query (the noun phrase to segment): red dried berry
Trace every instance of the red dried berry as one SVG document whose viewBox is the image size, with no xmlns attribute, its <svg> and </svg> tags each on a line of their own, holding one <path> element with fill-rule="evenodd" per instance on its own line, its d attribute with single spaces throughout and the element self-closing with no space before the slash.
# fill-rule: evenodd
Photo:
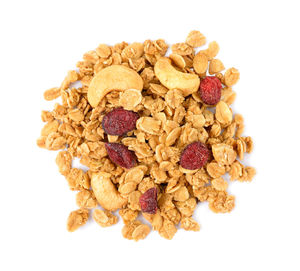
<svg viewBox="0 0 300 271">
<path fill-rule="evenodd" d="M 195 142 L 190 144 L 185 148 L 181 154 L 180 163 L 181 166 L 186 169 L 191 170 L 199 169 L 203 167 L 207 162 L 208 159 L 210 155 L 210 152 L 206 146 L 206 145 L 200 142 Z"/>
<path fill-rule="evenodd" d="M 120 136 L 125 134 L 130 131 L 135 129 L 136 127 L 136 122 L 139 118 L 139 116 L 136 112 L 126 110 L 121 107 L 120 108 L 116 108 L 114 109 L 110 112 L 105 115 L 102 122 L 102 126 L 105 132 L 110 135 L 116 135 Z"/>
<path fill-rule="evenodd" d="M 158 208 L 157 205 L 157 188 L 155 187 L 148 189 L 140 198 L 139 200 L 142 212 L 148 213 L 151 214 L 155 214 Z"/>
<path fill-rule="evenodd" d="M 105 143 L 105 147 L 109 157 L 111 161 L 120 166 L 124 168 L 130 169 L 131 168 L 135 166 L 137 162 L 135 153 L 132 151 L 128 150 L 128 149 L 125 145 L 117 143 Z"/>
<path fill-rule="evenodd" d="M 202 81 L 201 79 L 199 91 L 200 95 L 201 98 L 204 103 L 210 105 L 214 105 L 218 103 L 220 101 L 221 97 L 221 93 L 222 85 L 220 81 L 217 77 L 211 76 L 213 77 L 205 77 Z"/>
</svg>

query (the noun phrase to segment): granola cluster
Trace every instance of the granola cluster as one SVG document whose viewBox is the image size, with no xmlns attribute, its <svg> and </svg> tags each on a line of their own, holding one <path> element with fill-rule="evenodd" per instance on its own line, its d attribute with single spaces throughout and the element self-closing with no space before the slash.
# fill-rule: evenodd
<svg viewBox="0 0 300 271">
<path fill-rule="evenodd" d="M 166 239 L 172 239 L 179 227 L 186 230 L 197 231 L 201 228 L 192 216 L 198 202 L 208 201 L 210 210 L 216 213 L 230 212 L 235 206 L 235 197 L 227 192 L 228 183 L 226 175 L 228 173 L 230 181 L 251 181 L 255 174 L 255 168 L 242 165 L 243 156 L 253 150 L 253 142 L 251 137 L 243 136 L 244 120 L 240 114 L 233 114 L 230 105 L 234 102 L 236 94 L 231 88 L 240 78 L 239 70 L 232 68 L 226 70 L 221 60 L 215 58 L 219 51 L 219 44 L 214 41 L 208 44 L 208 49 L 195 49 L 206 44 L 206 37 L 198 31 L 191 31 L 185 42 L 173 44 L 171 48 L 172 54 L 166 55 L 169 47 L 164 40 L 147 40 L 143 43 L 135 42 L 131 44 L 124 42 L 111 46 L 102 43 L 95 49 L 84 54 L 82 61 L 77 62 L 77 69 L 68 72 L 60 87 L 52 88 L 44 92 L 44 98 L 49 101 L 61 97 L 62 102 L 54 105 L 53 111 L 42 111 L 41 119 L 45 124 L 37 141 L 37 145 L 48 150 L 59 151 L 56 161 L 60 173 L 64 175 L 71 190 L 78 191 L 75 199 L 79 209 L 71 212 L 67 221 L 67 229 L 72 232 L 86 223 L 93 208 L 92 218 L 103 228 L 117 223 L 118 217 L 113 212 L 117 210 L 125 225 L 121 232 L 126 239 L 138 240 L 143 239 L 150 233 L 150 226 Z M 76 158 L 80 159 L 80 163 L 90 169 L 86 172 L 81 169 L 72 167 L 72 161 Z M 192 162 L 199 149 L 205 149 L 205 155 Z M 144 224 L 136 218 L 141 215 L 150 223 Z M 188 153 L 182 158 L 183 151 L 189 149 Z M 98 204 L 104 209 L 97 209 Z"/>
</svg>

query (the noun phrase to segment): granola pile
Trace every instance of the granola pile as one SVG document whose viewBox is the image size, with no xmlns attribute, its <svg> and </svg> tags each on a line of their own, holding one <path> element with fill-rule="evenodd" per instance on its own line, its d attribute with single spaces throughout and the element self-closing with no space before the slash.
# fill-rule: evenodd
<svg viewBox="0 0 300 271">
<path fill-rule="evenodd" d="M 245 154 L 252 152 L 253 144 L 251 137 L 242 136 L 244 125 L 243 117 L 239 114 L 233 114 L 230 105 L 234 102 L 236 94 L 231 88 L 240 78 L 239 70 L 232 68 L 226 70 L 222 62 L 215 58 L 219 51 L 219 44 L 213 40 L 206 49 L 195 49 L 206 44 L 206 37 L 198 31 L 191 31 L 184 42 L 171 45 L 171 54 L 166 54 L 169 48 L 164 40 L 147 40 L 143 43 L 135 42 L 131 44 L 124 42 L 111 46 L 102 43 L 95 49 L 84 54 L 82 61 L 77 62 L 77 69 L 68 72 L 60 87 L 55 87 L 45 91 L 44 98 L 49 101 L 61 97 L 61 103 L 55 103 L 53 111 L 42 111 L 41 118 L 45 124 L 37 141 L 37 145 L 48 150 L 59 151 L 56 160 L 59 171 L 65 177 L 70 189 L 77 192 L 76 201 L 79 209 L 71 212 L 67 221 L 67 230 L 73 232 L 86 223 L 93 208 L 92 217 L 101 227 L 108 227 L 118 222 L 118 216 L 113 212 L 117 211 L 125 223 L 122 233 L 125 238 L 135 240 L 143 239 L 150 233 L 150 226 L 166 239 L 172 239 L 179 227 L 186 230 L 199 231 L 199 225 L 192 216 L 198 202 L 208 201 L 210 210 L 216 213 L 230 212 L 234 207 L 235 197 L 227 193 L 228 179 L 242 182 L 251 181 L 255 174 L 255 168 L 241 164 Z M 72 161 L 77 158 L 89 170 L 85 171 L 72 166 Z M 145 224 L 138 220 L 140 214 L 150 223 Z"/>
</svg>

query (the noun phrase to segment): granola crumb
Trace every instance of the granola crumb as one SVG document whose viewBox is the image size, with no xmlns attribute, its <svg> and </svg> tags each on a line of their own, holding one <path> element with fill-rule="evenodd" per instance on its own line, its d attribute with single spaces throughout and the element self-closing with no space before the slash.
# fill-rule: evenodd
<svg viewBox="0 0 300 271">
<path fill-rule="evenodd" d="M 77 230 L 77 229 L 85 224 L 86 224 L 87 221 L 89 216 L 89 211 L 85 209 L 79 209 L 75 211 L 73 211 L 71 212 L 68 218 L 67 223 L 67 229 L 69 232 L 73 232 Z"/>
</svg>

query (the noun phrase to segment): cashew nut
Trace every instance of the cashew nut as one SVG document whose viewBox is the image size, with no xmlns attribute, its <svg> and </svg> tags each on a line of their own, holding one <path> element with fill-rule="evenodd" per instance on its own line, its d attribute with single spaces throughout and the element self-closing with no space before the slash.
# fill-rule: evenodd
<svg viewBox="0 0 300 271">
<path fill-rule="evenodd" d="M 129 68 L 122 65 L 113 65 L 103 69 L 98 73 L 94 77 L 91 82 L 89 86 L 88 93 L 88 100 L 92 107 L 96 107 L 102 99 L 106 94 L 113 90 L 122 91 L 129 89 L 134 89 L 142 91 L 143 86 L 143 81 L 139 74 L 135 71 Z"/>
<path fill-rule="evenodd" d="M 91 185 L 95 196 L 99 204 L 105 209 L 110 211 L 114 211 L 121 208 L 126 205 L 127 201 L 127 199 L 122 197 L 114 185 L 111 181 L 111 174 L 104 172 L 93 173 L 91 180 Z"/>
<path fill-rule="evenodd" d="M 154 68 L 155 74 L 163 85 L 169 89 L 178 89 L 182 90 L 184 96 L 187 96 L 197 91 L 199 87 L 200 83 L 200 79 L 197 74 L 184 73 L 177 70 L 171 65 L 171 63 L 170 59 L 166 58 L 160 58 L 156 63 Z"/>
</svg>

